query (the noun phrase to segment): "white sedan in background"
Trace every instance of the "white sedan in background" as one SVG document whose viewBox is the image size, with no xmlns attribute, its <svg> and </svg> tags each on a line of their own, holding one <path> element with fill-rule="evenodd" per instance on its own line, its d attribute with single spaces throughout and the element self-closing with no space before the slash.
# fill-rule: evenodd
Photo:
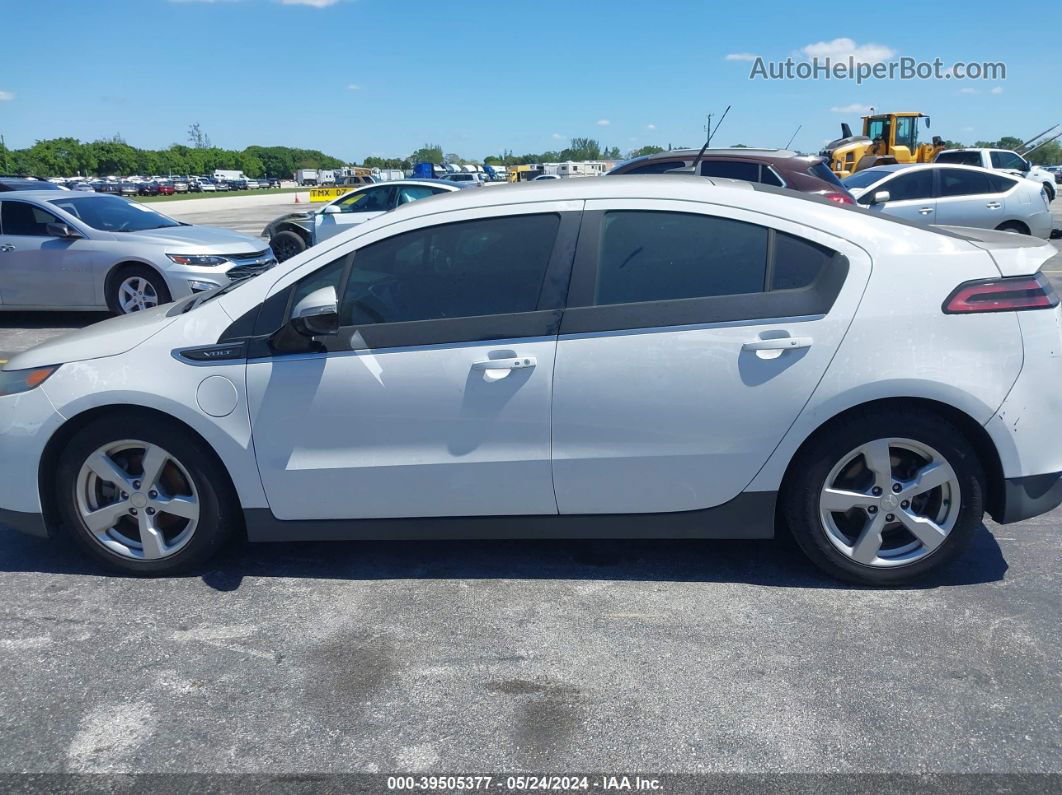
<svg viewBox="0 0 1062 795">
<path fill-rule="evenodd" d="M 1015 232 L 1047 239 L 1052 229 L 1050 202 L 1043 186 L 1030 180 L 978 167 L 934 164 L 901 164 L 878 166 L 858 172 L 844 179 L 844 184 L 861 205 L 871 210 L 920 223 L 981 228 Z"/>
<path fill-rule="evenodd" d="M 349 230 L 244 283 L 70 334 L 16 356 L 0 370 L 0 521 L 31 534 L 62 534 L 95 558 L 127 573 L 166 573 L 200 565 L 230 536 L 245 529 L 250 541 L 427 538 L 768 538 L 787 527 L 809 558 L 832 576 L 880 586 L 908 582 L 957 558 L 988 513 L 1003 524 L 1044 513 L 1062 502 L 1062 311 L 1040 268 L 1060 255 L 1044 240 L 989 231 L 949 232 L 763 185 L 697 177 L 622 176 L 456 192 L 408 204 Z"/>
</svg>

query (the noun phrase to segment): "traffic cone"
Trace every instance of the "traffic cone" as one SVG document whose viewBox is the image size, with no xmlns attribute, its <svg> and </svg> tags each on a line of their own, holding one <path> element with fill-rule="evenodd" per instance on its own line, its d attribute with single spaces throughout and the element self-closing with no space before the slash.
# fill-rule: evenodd
<svg viewBox="0 0 1062 795">
<path fill-rule="evenodd" d="M 298 194 L 297 192 L 295 195 L 295 202 L 296 204 L 300 203 L 300 202 Z"/>
</svg>

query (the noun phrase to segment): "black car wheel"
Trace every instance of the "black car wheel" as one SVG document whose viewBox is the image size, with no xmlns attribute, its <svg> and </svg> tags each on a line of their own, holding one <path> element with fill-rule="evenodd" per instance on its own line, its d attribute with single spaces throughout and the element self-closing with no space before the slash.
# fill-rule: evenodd
<svg viewBox="0 0 1062 795">
<path fill-rule="evenodd" d="M 286 230 L 278 233 L 271 238 L 270 245 L 279 263 L 296 256 L 307 249 L 307 244 L 304 238 L 298 234 L 290 230 Z"/>
</svg>

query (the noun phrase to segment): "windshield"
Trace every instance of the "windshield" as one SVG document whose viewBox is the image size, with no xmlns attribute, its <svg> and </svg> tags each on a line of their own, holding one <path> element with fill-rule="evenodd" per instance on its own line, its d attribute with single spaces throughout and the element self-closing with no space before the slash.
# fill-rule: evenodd
<svg viewBox="0 0 1062 795">
<path fill-rule="evenodd" d="M 858 172 L 844 179 L 843 184 L 849 188 L 865 188 L 889 176 L 892 172 L 882 169 L 870 169 Z"/>
<path fill-rule="evenodd" d="M 152 210 L 143 205 L 110 195 L 50 199 L 52 204 L 69 213 L 94 229 L 113 232 L 134 232 L 180 226 L 178 222 Z"/>
</svg>

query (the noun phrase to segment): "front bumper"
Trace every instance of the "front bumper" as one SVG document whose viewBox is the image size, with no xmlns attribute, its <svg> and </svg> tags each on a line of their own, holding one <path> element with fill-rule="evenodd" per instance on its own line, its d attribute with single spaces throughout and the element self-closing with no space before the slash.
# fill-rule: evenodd
<svg viewBox="0 0 1062 795">
<path fill-rule="evenodd" d="M 55 408 L 42 387 L 24 393 L 0 398 L 0 458 L 4 476 L 0 480 L 0 522 L 26 532 L 33 532 L 24 528 L 36 526 L 33 516 L 40 517 L 43 512 L 39 490 L 38 474 L 41 457 L 48 441 L 65 420 Z"/>
</svg>

